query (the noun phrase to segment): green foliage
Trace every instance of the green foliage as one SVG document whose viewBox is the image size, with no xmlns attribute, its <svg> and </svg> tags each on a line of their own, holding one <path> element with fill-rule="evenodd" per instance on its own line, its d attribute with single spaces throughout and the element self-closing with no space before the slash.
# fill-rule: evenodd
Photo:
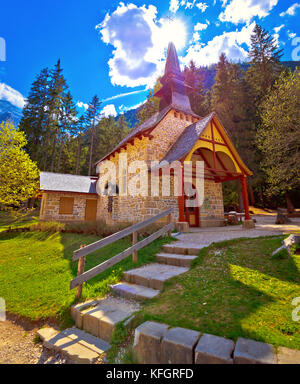
<svg viewBox="0 0 300 384">
<path fill-rule="evenodd" d="M 150 118 L 154 114 L 159 111 L 160 99 L 155 97 L 154 96 L 154 95 L 161 87 L 160 79 L 158 79 L 153 89 L 154 90 L 150 89 L 149 94 L 145 103 L 138 109 L 137 116 L 139 122 L 139 126 L 141 124 Z"/>
<path fill-rule="evenodd" d="M 299 151 L 300 145 L 300 137 L 299 133 L 300 119 L 299 111 L 300 109 L 300 71 L 293 73 L 283 73 L 263 102 L 261 108 L 261 125 L 257 137 L 258 146 L 263 155 L 262 163 L 262 167 L 267 176 L 268 187 L 268 192 L 272 195 L 283 194 L 291 190 L 299 190 L 300 186 L 300 175 L 299 171 L 300 155 Z"/>
<path fill-rule="evenodd" d="M 276 259 L 280 260 L 287 259 L 289 255 L 287 249 L 282 249 L 282 250 L 276 253 L 271 257 L 274 260 L 278 260 Z"/>
<path fill-rule="evenodd" d="M 7 122 L 0 125 L 0 204 L 6 205 L 10 205 L 18 207 L 27 200 L 36 194 L 38 187 L 38 183 L 39 171 L 35 163 L 30 158 L 23 148 L 26 144 L 26 141 L 24 133 L 17 130 L 11 123 Z"/>
</svg>

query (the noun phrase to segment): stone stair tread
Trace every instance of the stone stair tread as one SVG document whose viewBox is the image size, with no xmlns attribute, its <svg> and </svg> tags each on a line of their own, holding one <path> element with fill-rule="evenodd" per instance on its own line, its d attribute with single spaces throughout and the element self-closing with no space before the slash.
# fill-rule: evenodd
<svg viewBox="0 0 300 384">
<path fill-rule="evenodd" d="M 43 343 L 46 348 L 53 350 L 60 353 L 68 358 L 71 363 L 85 364 L 94 363 L 98 359 L 100 355 L 107 351 L 110 347 L 109 343 L 105 342 L 105 341 L 95 337 L 79 329 L 75 328 L 69 328 L 61 332 L 54 334 L 49 333 L 49 337 L 45 336 Z"/>
<path fill-rule="evenodd" d="M 197 256 L 180 254 L 162 253 L 156 254 L 156 258 L 157 262 L 162 263 L 169 265 L 171 265 L 183 267 L 190 267 L 192 261 L 197 258 Z"/>
<path fill-rule="evenodd" d="M 194 243 L 184 242 L 176 241 L 178 242 L 163 245 L 163 251 L 164 251 L 168 253 L 187 254 L 192 255 L 198 255 L 200 251 L 200 250 L 209 245 L 210 244 L 204 244 Z"/>
<path fill-rule="evenodd" d="M 119 294 L 125 297 L 129 297 L 140 299 L 150 299 L 158 295 L 161 292 L 158 290 L 135 284 L 131 284 L 126 282 L 122 282 L 111 286 L 111 289 L 117 294 Z"/>
<path fill-rule="evenodd" d="M 160 252 L 162 253 L 159 253 L 155 256 L 160 256 L 168 258 L 173 258 L 182 259 L 193 260 L 197 258 L 197 256 L 195 255 L 190 255 L 171 253 L 166 253 Z"/>
<path fill-rule="evenodd" d="M 136 284 L 159 290 L 163 289 L 163 283 L 169 279 L 173 277 L 177 276 L 188 271 L 190 268 L 164 264 L 154 263 L 145 266 L 128 271 L 124 272 L 124 278 L 127 282 Z"/>
</svg>

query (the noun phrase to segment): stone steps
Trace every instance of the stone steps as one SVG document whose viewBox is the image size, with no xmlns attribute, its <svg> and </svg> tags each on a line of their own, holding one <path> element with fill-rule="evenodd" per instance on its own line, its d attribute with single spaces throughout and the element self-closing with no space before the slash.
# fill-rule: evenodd
<svg viewBox="0 0 300 384">
<path fill-rule="evenodd" d="M 109 342 L 116 326 L 121 322 L 125 321 L 126 325 L 129 325 L 132 314 L 140 308 L 139 304 L 123 299 L 112 297 L 108 297 L 105 299 L 86 303 L 73 306 L 71 312 L 72 316 L 75 321 L 77 327 L 101 339 L 106 342 Z"/>
<path fill-rule="evenodd" d="M 160 253 L 156 255 L 156 258 L 157 262 L 162 263 L 169 265 L 179 266 L 184 267 L 190 267 L 192 261 L 198 257 L 196 256 L 176 254 L 162 253 Z"/>
<path fill-rule="evenodd" d="M 126 282 L 122 282 L 111 286 L 111 288 L 112 292 L 119 296 L 129 299 L 143 300 L 147 299 L 151 299 L 157 296 L 160 292 L 161 291 L 157 290 L 139 285 L 127 283 Z"/>
<path fill-rule="evenodd" d="M 164 282 L 172 278 L 188 271 L 189 268 L 170 265 L 161 264 L 157 263 L 153 263 L 142 267 L 124 272 L 124 278 L 126 282 L 143 286 L 157 290 L 162 290 L 163 288 Z"/>
</svg>

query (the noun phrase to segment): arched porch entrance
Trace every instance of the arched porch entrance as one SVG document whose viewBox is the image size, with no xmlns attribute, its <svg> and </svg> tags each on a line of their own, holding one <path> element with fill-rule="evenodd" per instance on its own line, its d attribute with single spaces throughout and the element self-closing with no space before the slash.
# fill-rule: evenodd
<svg viewBox="0 0 300 384">
<path fill-rule="evenodd" d="M 204 162 L 204 186 L 209 184 L 210 185 L 209 189 L 205 188 L 205 193 L 212 193 L 208 190 L 213 188 L 213 184 L 220 184 L 227 181 L 234 180 L 240 180 L 245 214 L 245 220 L 250 220 L 248 198 L 246 182 L 246 176 L 236 160 L 227 147 L 219 145 L 215 145 L 211 150 L 205 142 L 204 146 L 200 141 L 190 154 L 187 156 L 186 161 L 192 161 L 193 167 L 193 177 L 196 177 L 195 170 L 196 161 L 200 161 Z M 209 197 L 205 196 L 204 203 L 200 208 L 196 207 L 190 208 L 186 207 L 186 203 L 190 198 L 185 195 L 179 198 L 179 221 L 184 221 L 189 223 L 190 227 L 195 227 L 206 226 L 205 223 L 208 222 L 207 217 L 213 218 L 215 214 L 216 217 L 224 219 L 224 212 L 221 216 L 218 210 L 218 202 L 215 197 L 212 197 L 212 202 L 209 201 Z M 215 190 L 220 190 L 220 186 L 215 186 Z M 215 222 L 212 218 L 211 222 Z"/>
</svg>

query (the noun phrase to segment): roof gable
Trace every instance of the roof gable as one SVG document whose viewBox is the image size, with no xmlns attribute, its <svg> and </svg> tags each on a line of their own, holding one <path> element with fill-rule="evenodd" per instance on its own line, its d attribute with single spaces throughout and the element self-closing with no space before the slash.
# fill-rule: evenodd
<svg viewBox="0 0 300 384">
<path fill-rule="evenodd" d="M 89 176 L 82 176 L 76 175 L 55 173 L 49 172 L 40 172 L 40 190 L 45 191 L 67 192 L 92 194 L 96 194 L 96 187 L 97 179 Z"/>
</svg>

